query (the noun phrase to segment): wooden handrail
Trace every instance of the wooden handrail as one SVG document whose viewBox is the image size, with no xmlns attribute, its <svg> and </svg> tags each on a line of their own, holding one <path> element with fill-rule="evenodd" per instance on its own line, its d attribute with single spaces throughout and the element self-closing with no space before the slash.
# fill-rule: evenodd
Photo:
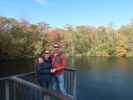
<svg viewBox="0 0 133 100">
<path fill-rule="evenodd" d="M 68 67 L 69 68 L 65 68 L 65 70 L 72 71 L 77 71 L 77 69 L 76 68 L 72 68 Z"/>
<path fill-rule="evenodd" d="M 65 75 L 66 80 L 70 79 L 69 80 L 68 82 L 65 83 L 68 85 L 65 85 L 69 87 L 67 88 L 69 92 L 72 96 L 73 97 L 65 96 L 62 94 L 61 94 L 55 90 L 53 90 L 51 91 L 44 88 L 43 88 L 37 84 L 36 83 L 36 78 L 34 81 L 35 75 L 36 77 L 36 72 L 23 73 L 21 74 L 16 75 L 3 78 L 0 79 L 0 81 L 6 82 L 5 83 L 5 84 L 9 82 L 10 84 L 10 80 L 11 82 L 12 80 L 14 85 L 14 82 L 22 85 L 23 87 L 23 85 L 27 87 L 27 86 L 36 89 L 34 90 L 38 90 L 33 92 L 37 93 L 35 92 L 40 91 L 41 94 L 42 92 L 42 96 L 46 96 L 46 95 L 58 98 L 60 100 L 75 100 L 76 98 L 75 99 L 76 95 L 76 76 L 75 77 L 77 69 L 73 68 L 65 68 L 65 73 L 66 77 Z M 75 83 L 74 87 L 73 85 L 71 86 L 70 84 L 72 83 L 70 82 L 69 81 L 73 81 Z M 10 91 L 6 90 L 7 91 L 6 94 L 10 94 L 8 92 Z M 73 78 L 69 77 L 72 75 Z M 30 82 L 30 79 L 34 79 L 32 80 Z M 68 77 L 67 75 L 68 73 Z M 8 87 L 7 89 L 9 89 Z M 3 81 L 4 80 L 6 81 Z M 5 86 L 6 88 L 6 85 Z M 74 90 L 71 90 L 72 89 Z"/>
<path fill-rule="evenodd" d="M 36 73 L 34 72 L 30 72 L 28 73 L 24 73 L 15 75 L 16 76 L 20 77 L 25 76 L 31 75 Z M 64 69 L 67 71 L 77 71 L 77 69 L 75 68 L 68 68 L 70 67 Z M 10 78 L 12 76 L 7 76 L 7 77 L 0 78 L 0 80 L 4 80 Z M 13 74 L 12 77 L 13 76 L 14 76 Z"/>
<path fill-rule="evenodd" d="M 52 96 L 57 98 L 61 100 L 73 100 L 75 99 L 68 96 L 65 96 L 56 92 L 57 91 L 50 91 L 35 84 L 22 79 L 15 76 L 12 77 L 10 77 L 9 80 L 12 80 L 21 84 L 23 84 L 27 86 L 30 86 L 31 88 L 31 86 L 37 89 L 43 93 L 45 95 Z"/>
<path fill-rule="evenodd" d="M 30 72 L 28 73 L 24 73 L 16 75 L 14 76 L 20 77 L 32 75 L 36 73 L 37 72 Z M 77 69 L 73 68 L 65 68 L 66 71 L 77 71 Z"/>
</svg>

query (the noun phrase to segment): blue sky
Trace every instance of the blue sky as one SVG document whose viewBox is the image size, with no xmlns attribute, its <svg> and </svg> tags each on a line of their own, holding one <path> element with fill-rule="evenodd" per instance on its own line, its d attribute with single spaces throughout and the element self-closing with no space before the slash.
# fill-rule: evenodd
<svg viewBox="0 0 133 100">
<path fill-rule="evenodd" d="M 133 19 L 133 0 L 0 0 L 0 16 L 11 17 L 19 19 L 24 19 L 28 20 L 32 23 L 36 23 L 42 21 L 44 21 L 48 23 L 52 26 L 61 27 L 59 26 L 64 26 L 65 24 L 78 25 L 91 25 L 95 26 L 108 25 L 111 23 L 112 23 L 114 27 L 118 27 L 122 25 L 124 25 L 130 23 L 130 20 Z"/>
</svg>

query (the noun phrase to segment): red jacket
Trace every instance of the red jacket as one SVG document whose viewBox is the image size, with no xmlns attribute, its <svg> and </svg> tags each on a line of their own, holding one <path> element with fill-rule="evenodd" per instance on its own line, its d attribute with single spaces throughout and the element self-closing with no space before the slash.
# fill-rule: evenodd
<svg viewBox="0 0 133 100">
<path fill-rule="evenodd" d="M 58 70 L 54 73 L 52 74 L 55 76 L 57 76 L 64 73 L 65 61 L 65 57 L 63 53 L 59 53 L 61 54 L 55 55 L 53 53 L 52 58 L 52 67 L 56 69 Z"/>
</svg>

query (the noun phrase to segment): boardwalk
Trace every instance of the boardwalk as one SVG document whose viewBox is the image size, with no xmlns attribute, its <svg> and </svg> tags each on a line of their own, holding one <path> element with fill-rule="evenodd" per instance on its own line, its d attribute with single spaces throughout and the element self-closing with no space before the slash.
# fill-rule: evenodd
<svg viewBox="0 0 133 100">
<path fill-rule="evenodd" d="M 45 100 L 76 100 L 76 70 L 74 69 L 65 69 L 65 87 L 67 91 L 72 97 L 65 96 L 61 94 L 54 90 L 51 91 L 46 89 L 39 86 L 36 78 L 36 74 L 34 72 L 23 74 L 21 74 L 17 75 L 2 79 L 0 79 L 0 100 L 40 100 L 40 98 L 43 98 Z"/>
</svg>

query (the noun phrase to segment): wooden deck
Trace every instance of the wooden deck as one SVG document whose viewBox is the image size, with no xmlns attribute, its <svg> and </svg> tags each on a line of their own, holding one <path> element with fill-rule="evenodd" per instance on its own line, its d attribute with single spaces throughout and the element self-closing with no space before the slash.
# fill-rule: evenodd
<svg viewBox="0 0 133 100">
<path fill-rule="evenodd" d="M 71 97 L 69 96 L 65 96 L 62 94 L 61 94 L 54 90 L 48 90 L 39 86 L 37 80 L 35 72 L 28 73 L 22 74 L 17 75 L 6 78 L 0 79 L 0 100 L 76 100 L 76 70 L 74 69 L 69 68 L 65 69 L 65 77 L 64 75 L 65 81 L 65 88 L 67 92 L 67 93 L 71 95 Z"/>
</svg>

